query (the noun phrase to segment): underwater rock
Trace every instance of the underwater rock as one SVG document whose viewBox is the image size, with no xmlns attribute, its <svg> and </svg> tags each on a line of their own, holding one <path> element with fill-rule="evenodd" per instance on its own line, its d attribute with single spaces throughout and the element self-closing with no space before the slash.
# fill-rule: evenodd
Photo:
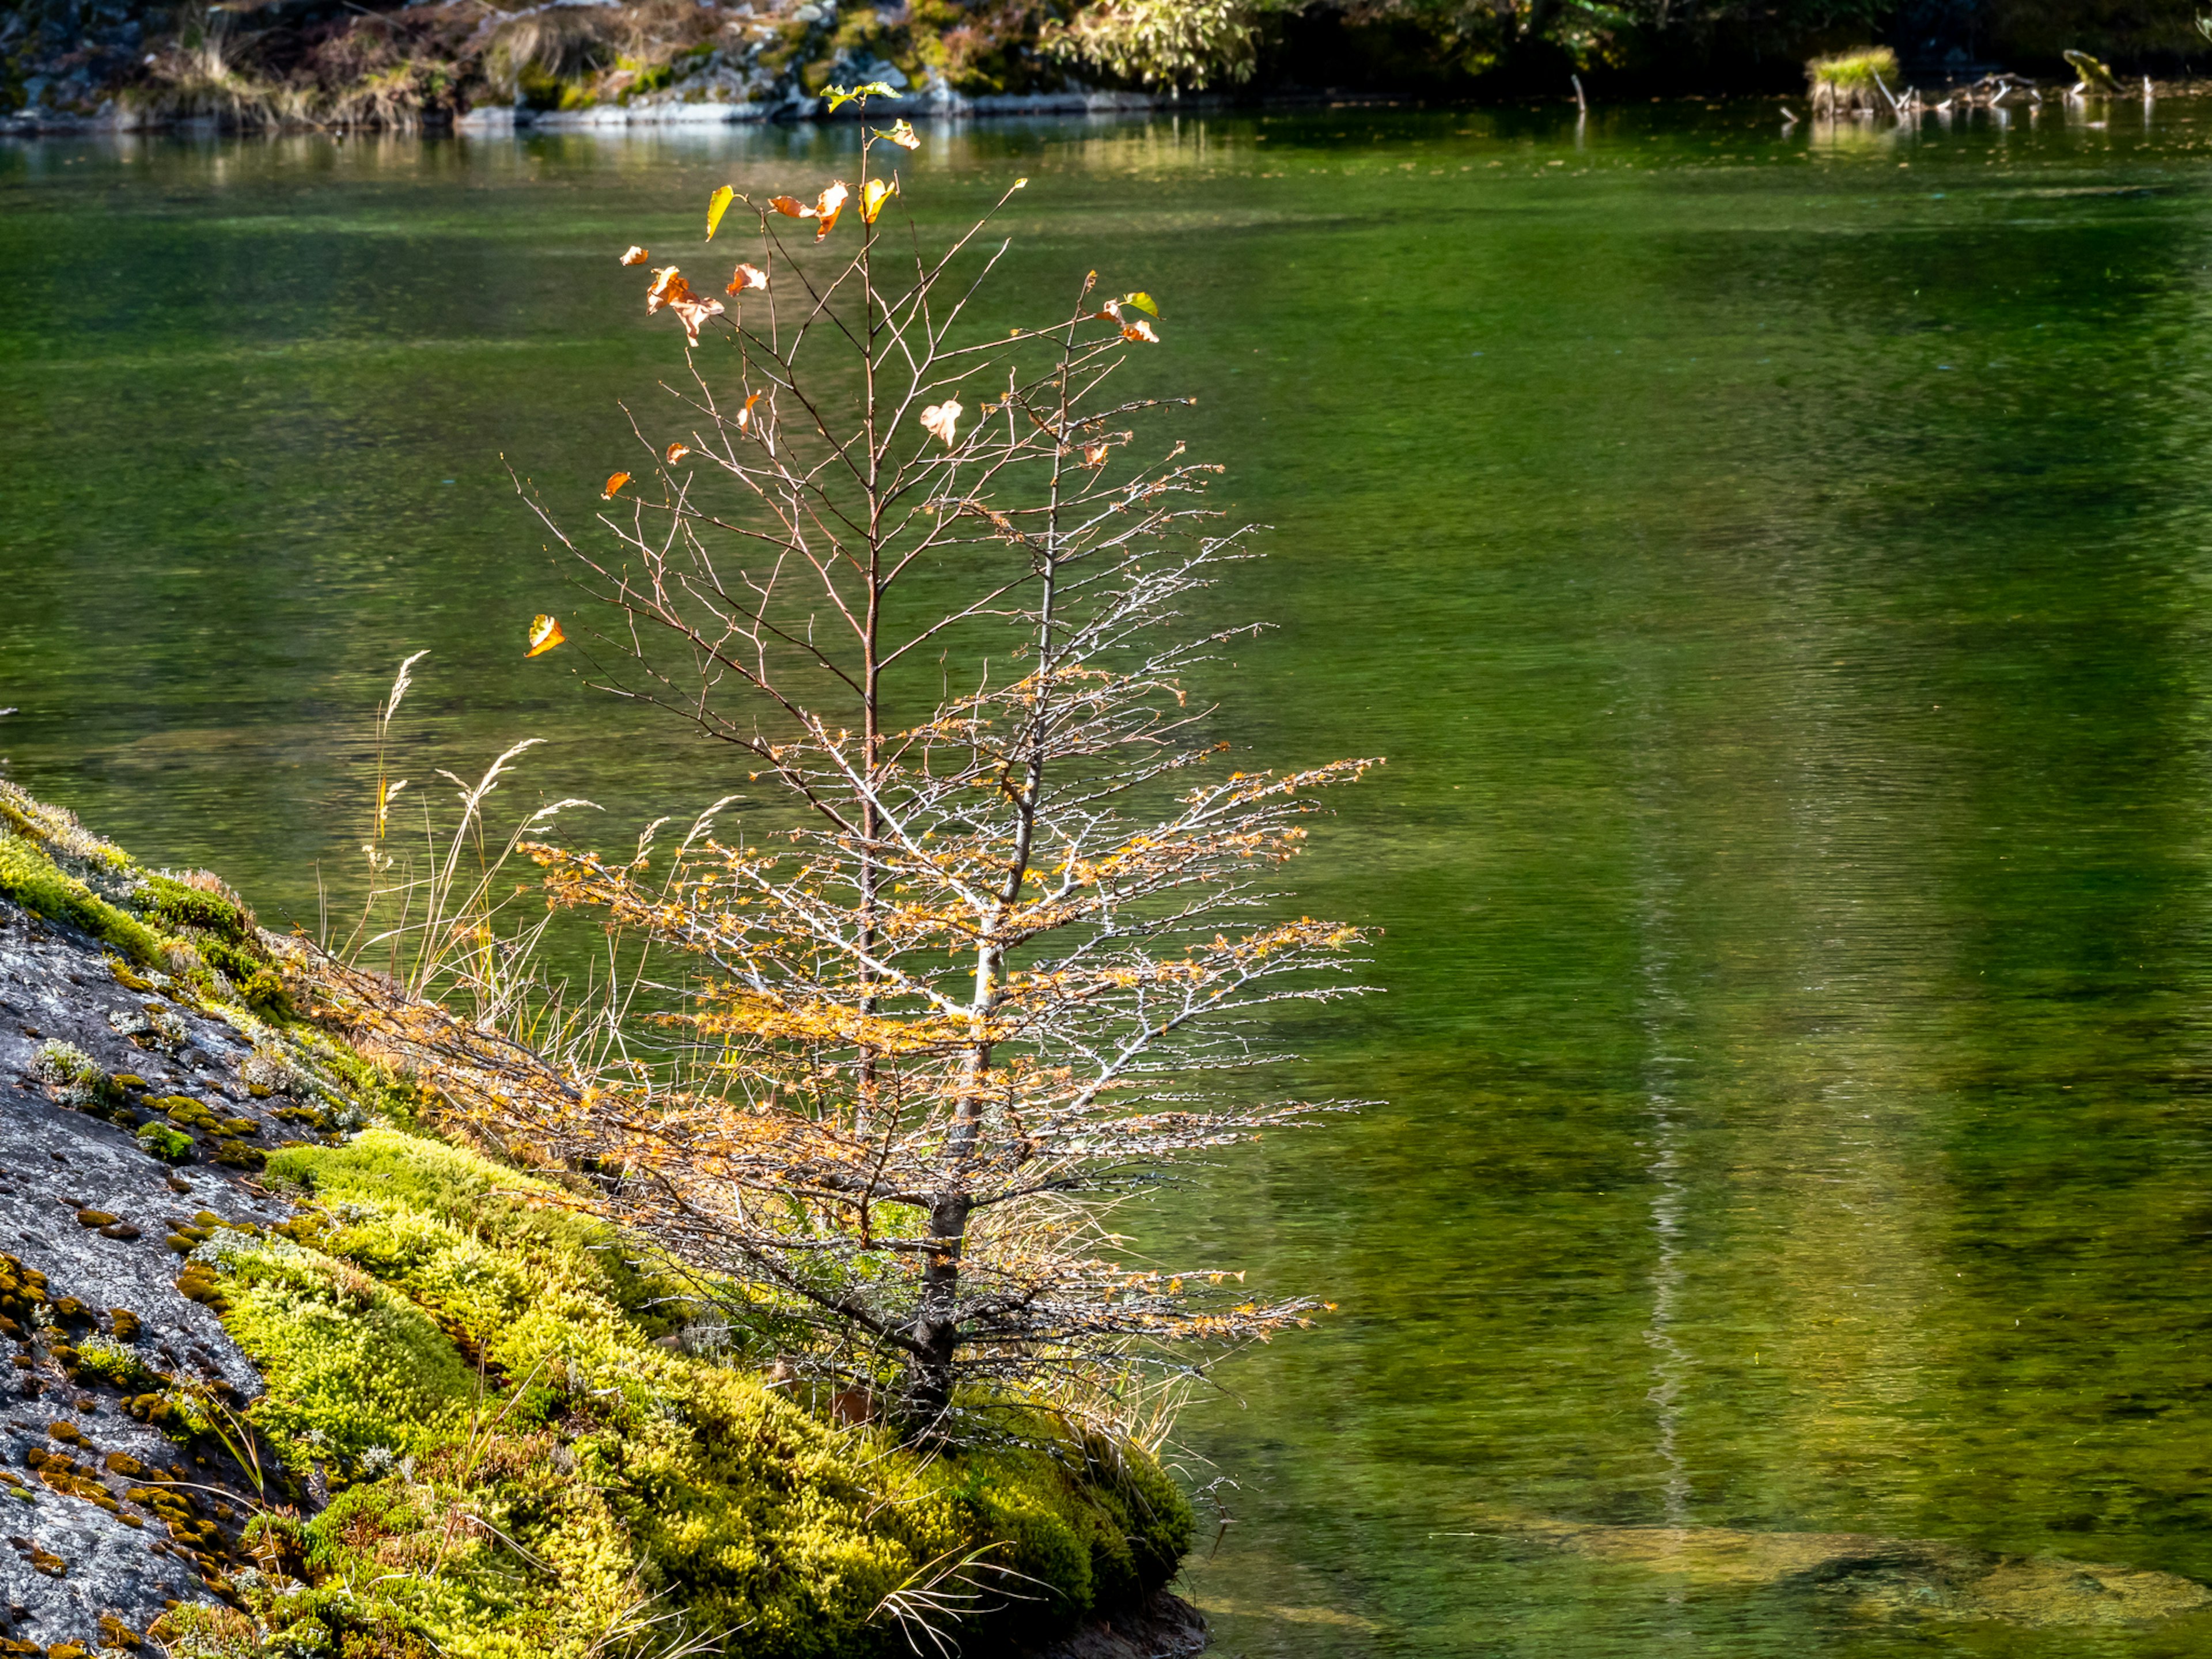
<svg viewBox="0 0 2212 1659">
<path fill-rule="evenodd" d="M 1704 1585 L 1799 1588 L 1843 1600 L 1855 1613 L 1869 1618 L 1997 1621 L 2031 1628 L 2138 1626 L 2212 1606 L 2212 1588 L 2173 1574 L 2052 1558 L 2000 1553 L 1939 1540 L 1898 1539 L 1854 1534 L 1762 1532 L 1707 1527 L 1608 1527 L 1525 1517 L 1500 1518 L 1500 1530 L 1600 1560 L 1632 1564 Z"/>
</svg>

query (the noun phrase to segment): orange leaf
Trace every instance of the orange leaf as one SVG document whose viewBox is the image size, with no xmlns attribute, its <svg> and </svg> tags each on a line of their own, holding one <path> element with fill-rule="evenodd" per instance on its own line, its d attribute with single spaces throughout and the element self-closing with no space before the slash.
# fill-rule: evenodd
<svg viewBox="0 0 2212 1659">
<path fill-rule="evenodd" d="M 665 268 L 656 268 L 653 273 L 654 281 L 648 291 L 647 307 L 648 316 L 675 298 L 690 298 L 690 291 L 678 268 L 672 265 Z"/>
<path fill-rule="evenodd" d="M 556 617 L 540 613 L 532 622 L 529 635 L 529 647 L 526 658 L 532 658 L 552 649 L 563 642 L 565 637 Z"/>
<path fill-rule="evenodd" d="M 736 267 L 732 278 L 725 292 L 735 297 L 748 289 L 766 289 L 769 281 L 767 273 L 748 263 L 740 263 Z"/>
<path fill-rule="evenodd" d="M 957 422 L 964 411 L 962 404 L 956 400 L 949 399 L 940 404 L 926 407 L 921 416 L 921 423 L 931 434 L 939 438 L 950 447 L 955 444 Z"/>
<path fill-rule="evenodd" d="M 690 447 L 679 441 L 671 442 L 667 447 L 665 456 L 665 464 L 672 465 L 691 452 Z"/>
<path fill-rule="evenodd" d="M 1129 341 L 1159 343 L 1158 337 L 1149 323 L 1140 319 L 1132 322 L 1125 323 L 1121 329 L 1122 337 Z"/>
<path fill-rule="evenodd" d="M 1103 465 L 1108 458 L 1109 447 L 1105 441 L 1085 444 L 1084 450 L 1085 465 L 1094 469 Z"/>
<path fill-rule="evenodd" d="M 862 209 L 864 222 L 869 224 L 874 223 L 885 201 L 899 190 L 896 181 L 887 182 L 881 179 L 870 179 L 866 183 Z"/>
<path fill-rule="evenodd" d="M 756 392 L 748 397 L 737 418 L 737 424 L 740 430 L 749 429 L 753 419 L 752 412 L 755 406 L 761 399 L 763 394 Z"/>
<path fill-rule="evenodd" d="M 787 216 L 799 217 L 812 216 L 812 213 L 795 198 L 787 195 L 780 195 L 770 198 L 769 204 L 774 210 Z"/>
<path fill-rule="evenodd" d="M 706 240 L 711 241 L 721 219 L 736 194 L 731 186 L 726 185 L 718 188 L 711 196 L 708 211 Z"/>
<path fill-rule="evenodd" d="M 611 499 L 625 485 L 631 481 L 631 475 L 625 471 L 617 471 L 609 476 L 602 492 L 603 499 Z"/>
<path fill-rule="evenodd" d="M 624 266 L 633 266 L 645 263 L 650 258 L 648 251 L 641 246 L 632 245 L 620 258 L 619 263 Z"/>
<path fill-rule="evenodd" d="M 821 192 L 813 213 L 820 221 L 817 229 L 817 242 L 820 241 L 830 233 L 850 192 L 844 182 L 834 182 Z"/>
<path fill-rule="evenodd" d="M 676 266 L 658 269 L 654 283 L 648 294 L 647 308 L 649 315 L 665 306 L 676 313 L 685 328 L 689 345 L 697 345 L 701 324 L 714 316 L 723 314 L 725 308 L 719 300 L 700 298 L 693 293 Z"/>
</svg>

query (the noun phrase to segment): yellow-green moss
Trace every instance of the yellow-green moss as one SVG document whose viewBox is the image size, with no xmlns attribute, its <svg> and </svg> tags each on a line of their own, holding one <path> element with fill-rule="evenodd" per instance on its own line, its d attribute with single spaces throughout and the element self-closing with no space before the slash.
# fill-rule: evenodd
<svg viewBox="0 0 2212 1659">
<path fill-rule="evenodd" d="M 64 872 L 39 848 L 14 833 L 0 832 L 0 894 L 44 916 L 78 927 L 128 956 L 136 963 L 152 966 L 162 958 L 162 942 L 150 928 L 97 895 L 82 881 Z"/>
<path fill-rule="evenodd" d="M 884 1598 L 975 1550 L 1020 1594 L 961 1632 L 1006 1641 L 1046 1635 L 1100 1606 L 1127 1604 L 1167 1578 L 1189 1539 L 1190 1510 L 1172 1481 L 1140 1453 L 1081 1443 L 1039 1418 L 1023 1444 L 923 1459 L 877 1428 L 842 1428 L 811 1413 L 747 1368 L 676 1352 L 655 1341 L 660 1296 L 602 1226 L 557 1206 L 557 1190 L 457 1148 L 380 1127 L 341 1147 L 289 1147 L 270 1158 L 270 1174 L 307 1197 L 281 1239 L 217 1235 L 194 1252 L 193 1266 L 219 1277 L 225 1322 L 264 1371 L 267 1391 L 250 1413 L 296 1468 L 320 1462 L 342 1494 L 299 1534 L 305 1590 L 246 1601 L 267 1627 L 312 1622 L 335 1644 L 344 1631 L 401 1632 L 462 1659 L 581 1655 L 642 1597 L 659 1596 L 698 1630 L 732 1632 L 732 1654 L 849 1659 L 904 1650 Z"/>
</svg>

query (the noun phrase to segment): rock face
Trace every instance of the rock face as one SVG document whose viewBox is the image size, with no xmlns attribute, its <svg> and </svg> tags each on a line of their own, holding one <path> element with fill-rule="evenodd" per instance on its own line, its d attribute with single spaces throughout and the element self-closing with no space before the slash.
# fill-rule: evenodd
<svg viewBox="0 0 2212 1659">
<path fill-rule="evenodd" d="M 188 1247 L 218 1219 L 264 1227 L 284 1218 L 287 1207 L 255 1188 L 249 1147 L 300 1137 L 274 1114 L 301 1103 L 246 1082 L 256 1050 L 228 1025 L 123 983 L 107 951 L 84 933 L 51 924 L 0 897 L 0 1304 L 12 1370 L 0 1370 L 0 1505 L 10 1547 L 0 1555 L 0 1596 L 14 1652 L 120 1644 L 180 1600 L 210 1599 L 207 1581 L 238 1559 L 239 1533 L 258 1502 L 251 1472 L 229 1458 L 192 1457 L 133 1408 L 161 1372 L 204 1392 L 215 1411 L 258 1395 L 259 1379 L 214 1313 L 181 1293 L 176 1242 Z M 105 1104 L 55 1062 L 64 1046 L 117 1082 Z M 163 1132 L 156 1145 L 198 1140 L 191 1164 L 169 1164 L 137 1137 L 140 1121 Z M 224 1141 L 240 1147 L 228 1164 L 198 1160 Z M 170 1126 L 189 1120 L 219 1126 L 194 1132 Z"/>
<path fill-rule="evenodd" d="M 1188 1659 L 1204 1651 L 1209 1642 L 1206 1620 L 1195 1607 L 1170 1592 L 1161 1589 L 1134 1612 L 1106 1618 L 1034 1656 L 1034 1659 Z"/>
</svg>

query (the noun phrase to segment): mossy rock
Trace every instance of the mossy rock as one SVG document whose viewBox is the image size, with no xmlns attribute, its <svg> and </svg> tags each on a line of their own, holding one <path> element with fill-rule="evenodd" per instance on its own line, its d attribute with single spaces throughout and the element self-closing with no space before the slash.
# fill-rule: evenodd
<svg viewBox="0 0 2212 1659">
<path fill-rule="evenodd" d="M 134 917 L 98 896 L 82 881 L 63 872 L 39 847 L 15 834 L 0 831 L 0 894 L 44 916 L 79 927 L 120 951 L 136 964 L 152 966 L 161 959 L 164 946 L 156 933 Z"/>
</svg>

